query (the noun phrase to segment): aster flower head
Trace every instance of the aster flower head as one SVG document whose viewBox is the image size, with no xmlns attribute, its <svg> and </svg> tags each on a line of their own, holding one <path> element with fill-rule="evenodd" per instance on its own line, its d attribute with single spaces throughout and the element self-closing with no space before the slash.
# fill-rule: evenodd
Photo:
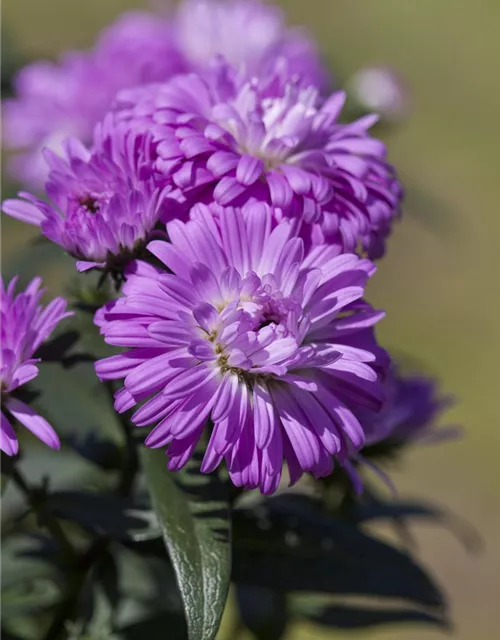
<svg viewBox="0 0 500 640">
<path fill-rule="evenodd" d="M 10 170 L 14 176 L 34 188 L 40 189 L 46 180 L 48 168 L 40 152 L 45 147 L 59 153 L 63 139 L 72 135 L 86 144 L 91 141 L 95 125 L 106 115 L 118 90 L 142 84 L 166 80 L 176 73 L 187 70 L 174 42 L 169 22 L 151 14 L 136 12 L 125 14 L 102 33 L 93 50 L 86 52 L 69 52 L 57 62 L 40 61 L 27 66 L 18 75 L 14 82 L 15 97 L 3 102 L 4 146 L 22 151 L 12 159 Z"/>
<path fill-rule="evenodd" d="M 324 101 L 314 86 L 304 88 L 275 74 L 241 83 L 233 67 L 222 64 L 211 77 L 192 74 L 178 76 L 166 84 L 145 89 L 141 94 L 121 96 L 119 117 L 144 128 L 149 123 L 157 142 L 156 170 L 169 176 L 188 205 L 205 197 L 207 202 L 213 199 L 222 206 L 239 206 L 250 201 L 264 201 L 274 208 L 277 218 L 289 217 L 308 245 L 336 244 L 344 251 L 354 251 L 361 245 L 373 257 L 380 257 L 384 249 L 384 241 L 398 212 L 402 191 L 393 169 L 386 161 L 386 149 L 382 142 L 369 136 L 368 130 L 377 116 L 367 116 L 349 124 L 340 124 L 338 120 L 345 98 L 344 92 L 337 92 Z"/>
<path fill-rule="evenodd" d="M 42 441 L 49 446 L 56 449 L 60 446 L 58 437 L 51 425 L 26 404 L 17 398 L 15 392 L 23 385 L 34 379 L 39 373 L 36 365 L 39 361 L 34 355 L 39 347 L 50 335 L 61 320 L 73 314 L 66 312 L 67 301 L 57 297 L 44 308 L 39 302 L 44 292 L 40 287 L 41 279 L 36 277 L 24 291 L 16 294 L 15 289 L 18 278 L 16 276 L 5 289 L 2 278 L 0 291 L 1 299 L 1 366 L 0 371 L 1 393 L 1 416 L 0 447 L 3 452 L 11 456 L 18 452 L 18 441 L 11 423 L 13 418 L 31 431 Z"/>
<path fill-rule="evenodd" d="M 64 142 L 64 157 L 45 149 L 44 155 L 50 170 L 46 190 L 50 203 L 43 201 L 28 193 L 20 192 L 20 199 L 5 200 L 2 211 L 15 218 L 39 226 L 46 237 L 62 247 L 78 260 L 77 267 L 81 272 L 95 267 L 114 274 L 119 274 L 126 263 L 143 249 L 166 205 L 166 197 L 169 189 L 157 187 L 150 176 L 149 144 L 146 137 L 115 126 L 110 118 L 96 129 L 94 149 L 89 150 L 76 139 L 69 139 Z"/>
<path fill-rule="evenodd" d="M 387 377 L 385 383 L 386 400 L 381 410 L 375 413 L 365 409 L 357 411 L 357 415 L 363 425 L 366 436 L 366 446 L 388 443 L 399 445 L 409 442 L 428 442 L 444 440 L 454 436 L 458 433 L 458 429 L 454 427 L 438 427 L 437 423 L 444 411 L 454 404 L 454 398 L 440 394 L 434 378 L 421 375 L 403 375 L 394 368 Z"/>
<path fill-rule="evenodd" d="M 123 289 L 123 297 L 99 311 L 95 317 L 107 343 L 130 350 L 97 362 L 96 371 L 101 380 L 124 378 L 124 386 L 116 395 L 116 410 L 124 411 L 147 399 L 131 418 L 138 426 L 155 425 L 145 442 L 150 447 L 168 447 L 169 467 L 175 470 L 185 465 L 205 429 L 212 429 L 201 471 L 210 473 L 224 458 L 234 484 L 271 493 L 278 487 L 285 459 L 293 483 L 307 470 L 318 477 L 330 474 L 334 456 L 343 461 L 351 447 L 359 449 L 365 440 L 361 425 L 348 405 L 378 408 L 383 400 L 379 376 L 385 365 L 385 353 L 376 344 L 372 328 L 382 315 L 362 300 L 365 283 L 374 270 L 373 264 L 352 254 L 339 255 L 334 247 L 322 246 L 304 257 L 303 240 L 292 236 L 292 226 L 286 220 L 273 229 L 272 216 L 268 206 L 256 203 L 244 212 L 226 207 L 216 219 L 205 206 L 199 205 L 193 219 L 185 223 L 175 219 L 166 226 L 171 243 L 154 240 L 147 248 L 170 270 L 170 274 L 139 260 L 131 269 Z"/>
<path fill-rule="evenodd" d="M 297 77 L 307 84 L 313 84 L 323 88 L 326 84 L 327 74 L 322 66 L 316 45 L 306 32 L 300 29 L 291 29 L 286 27 L 283 11 L 278 7 L 256 0 L 185 0 L 179 6 L 174 22 L 178 45 L 191 69 L 202 70 L 211 61 L 218 56 L 223 56 L 229 63 L 243 70 L 249 76 L 264 76 L 277 65 L 286 65 L 289 77 Z"/>
</svg>

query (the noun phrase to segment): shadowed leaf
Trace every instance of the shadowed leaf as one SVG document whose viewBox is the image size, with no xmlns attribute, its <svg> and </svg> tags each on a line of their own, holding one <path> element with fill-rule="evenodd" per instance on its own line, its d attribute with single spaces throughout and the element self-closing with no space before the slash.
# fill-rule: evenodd
<svg viewBox="0 0 500 640">
<path fill-rule="evenodd" d="M 446 629 L 450 626 L 443 617 L 434 613 L 403 608 L 372 608 L 363 606 L 329 605 L 313 613 L 304 615 L 310 622 L 337 629 L 357 629 L 396 623 L 421 623 Z"/>
<path fill-rule="evenodd" d="M 244 625 L 249 629 L 257 640 L 281 640 L 285 635 L 289 621 L 286 594 L 268 589 L 245 585 L 237 585 L 236 594 L 239 612 Z"/>
<path fill-rule="evenodd" d="M 107 494 L 88 492 L 88 493 L 73 491 L 58 491 L 50 495 L 50 502 L 53 513 L 59 517 L 76 522 L 88 530 L 98 534 L 103 534 L 117 540 L 141 540 L 158 537 L 159 531 L 157 523 L 153 513 L 147 509 L 142 508 L 131 500 L 112 494 Z"/>
<path fill-rule="evenodd" d="M 273 498 L 253 509 L 236 509 L 233 516 L 235 552 L 233 562 L 233 579 L 238 583 L 257 585 L 277 590 L 291 590 L 364 595 L 380 597 L 393 597 L 441 609 L 445 606 L 443 595 L 436 584 L 409 555 L 361 531 L 357 526 L 326 514 L 314 500 L 305 496 L 287 495 Z"/>
</svg>

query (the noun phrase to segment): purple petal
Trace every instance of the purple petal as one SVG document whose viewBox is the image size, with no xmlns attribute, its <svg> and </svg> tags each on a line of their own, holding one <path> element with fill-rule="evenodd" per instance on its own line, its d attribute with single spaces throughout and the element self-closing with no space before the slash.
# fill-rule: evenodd
<svg viewBox="0 0 500 640">
<path fill-rule="evenodd" d="M 241 156 L 237 166 L 236 177 L 237 181 L 246 186 L 250 186 L 257 180 L 264 170 L 264 162 L 259 158 L 245 154 Z"/>
<path fill-rule="evenodd" d="M 8 215 L 21 221 L 38 226 L 40 226 L 46 218 L 44 214 L 32 203 L 14 199 L 7 199 L 2 204 L 2 210 Z"/>
<path fill-rule="evenodd" d="M 9 456 L 15 456 L 18 452 L 19 446 L 17 438 L 15 432 L 6 416 L 1 412 L 0 446 L 0 448 L 5 454 Z"/>
<path fill-rule="evenodd" d="M 52 426 L 42 417 L 34 412 L 31 408 L 22 402 L 13 398 L 9 398 L 6 405 L 11 414 L 37 437 L 51 448 L 56 449 L 60 449 L 60 440 Z"/>
<path fill-rule="evenodd" d="M 214 197 L 215 201 L 222 205 L 227 205 L 231 203 L 243 193 L 246 191 L 246 187 L 239 182 L 236 178 L 225 176 L 218 183 L 214 190 Z"/>
</svg>

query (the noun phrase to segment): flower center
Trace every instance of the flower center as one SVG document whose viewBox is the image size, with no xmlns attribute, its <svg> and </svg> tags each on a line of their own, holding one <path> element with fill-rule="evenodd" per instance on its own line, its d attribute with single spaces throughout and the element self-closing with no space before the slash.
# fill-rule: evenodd
<svg viewBox="0 0 500 640">
<path fill-rule="evenodd" d="M 92 214 L 96 214 L 100 208 L 100 204 L 97 198 L 93 196 L 89 195 L 85 195 L 78 200 L 79 204 L 87 211 Z"/>
<path fill-rule="evenodd" d="M 283 375 L 286 371 L 286 361 L 295 356 L 300 349 L 300 324 L 304 317 L 300 304 L 292 298 L 282 296 L 279 291 L 269 292 L 269 285 L 260 286 L 251 296 L 243 296 L 232 303 L 227 304 L 219 313 L 214 325 L 208 330 L 205 338 L 211 343 L 211 357 L 223 374 L 230 372 L 251 386 L 259 379 L 275 375 Z"/>
</svg>

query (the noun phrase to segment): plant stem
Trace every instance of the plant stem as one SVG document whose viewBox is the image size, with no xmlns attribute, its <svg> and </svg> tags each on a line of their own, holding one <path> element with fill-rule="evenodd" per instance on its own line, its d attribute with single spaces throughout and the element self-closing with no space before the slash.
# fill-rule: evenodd
<svg viewBox="0 0 500 640">
<path fill-rule="evenodd" d="M 97 536 L 87 550 L 76 562 L 76 569 L 68 587 L 68 595 L 61 603 L 47 632 L 43 640 L 58 640 L 64 637 L 67 622 L 74 616 L 81 593 L 92 570 L 100 561 L 108 549 L 111 539 L 106 536 Z M 125 447 L 120 477 L 115 491 L 117 495 L 128 497 L 133 490 L 136 475 L 139 469 L 139 460 L 130 424 L 126 417 L 118 415 L 119 423 L 124 435 Z M 111 383 L 105 383 L 112 402 L 114 390 Z"/>
<path fill-rule="evenodd" d="M 60 523 L 49 508 L 45 495 L 39 489 L 31 487 L 21 473 L 18 468 L 13 468 L 11 474 L 12 479 L 26 497 L 27 501 L 37 515 L 41 524 L 46 527 L 52 536 L 58 543 L 65 557 L 70 561 L 74 561 L 77 556 L 76 552 L 64 531 Z"/>
<path fill-rule="evenodd" d="M 118 421 L 123 434 L 125 447 L 122 461 L 120 477 L 116 492 L 126 497 L 132 492 L 136 474 L 139 468 L 139 459 L 130 421 L 122 414 L 117 414 Z M 114 404 L 114 394 L 115 390 L 112 381 L 106 381 L 105 385 L 112 403 Z"/>
<path fill-rule="evenodd" d="M 86 581 L 93 567 L 95 566 L 106 551 L 110 541 L 107 537 L 99 537 L 92 543 L 84 554 L 79 558 L 73 578 L 69 585 L 67 597 L 61 603 L 56 611 L 54 618 L 47 632 L 44 637 L 44 640 L 57 640 L 62 637 L 62 633 L 66 631 L 66 622 L 73 616 Z"/>
</svg>

